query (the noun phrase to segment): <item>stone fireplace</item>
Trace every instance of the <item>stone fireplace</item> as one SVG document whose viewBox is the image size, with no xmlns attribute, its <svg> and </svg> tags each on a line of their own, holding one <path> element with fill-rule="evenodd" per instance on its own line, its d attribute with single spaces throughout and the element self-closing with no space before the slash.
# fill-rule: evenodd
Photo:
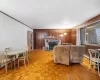
<svg viewBox="0 0 100 80">
<path fill-rule="evenodd" d="M 45 41 L 45 50 L 53 50 L 53 47 L 56 45 L 60 45 L 61 44 L 61 40 L 58 38 L 46 38 Z"/>
</svg>

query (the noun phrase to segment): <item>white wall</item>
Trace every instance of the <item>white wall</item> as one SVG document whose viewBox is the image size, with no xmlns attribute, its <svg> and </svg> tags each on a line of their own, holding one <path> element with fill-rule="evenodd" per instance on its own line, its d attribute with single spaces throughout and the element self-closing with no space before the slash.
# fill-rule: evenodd
<svg viewBox="0 0 100 80">
<path fill-rule="evenodd" d="M 27 31 L 33 31 L 33 30 L 22 24 L 18 22 L 7 16 L 2 13 L 0 13 L 0 50 L 4 50 L 4 48 L 8 47 L 12 47 L 14 49 L 20 49 L 24 47 L 26 44 L 27 46 Z"/>
</svg>

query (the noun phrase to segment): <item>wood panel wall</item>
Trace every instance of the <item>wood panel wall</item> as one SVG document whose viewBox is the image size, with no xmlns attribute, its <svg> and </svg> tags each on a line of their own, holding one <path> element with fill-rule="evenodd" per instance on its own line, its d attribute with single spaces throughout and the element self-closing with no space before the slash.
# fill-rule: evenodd
<svg viewBox="0 0 100 80">
<path fill-rule="evenodd" d="M 68 34 L 62 37 L 61 41 L 62 40 L 62 43 L 73 43 L 73 44 L 76 44 L 76 37 L 75 37 L 76 33 L 75 30 L 71 30 L 71 29 L 34 29 L 34 47 L 35 49 L 42 49 L 44 45 L 44 39 L 45 39 L 45 35 L 47 35 L 47 36 L 54 36 L 54 37 L 58 37 L 60 34 L 67 33 Z M 71 34 L 74 36 L 71 36 Z M 73 38 L 71 39 L 71 38 Z M 72 39 L 74 39 L 72 40 Z M 71 41 L 73 41 L 71 42 Z M 72 31 L 72 32 L 71 32 Z"/>
<path fill-rule="evenodd" d="M 77 28 L 88 27 L 88 25 L 90 25 L 96 23 L 98 21 L 100 21 L 100 14 L 90 19 L 79 25 L 73 28 Z"/>
<path fill-rule="evenodd" d="M 71 39 L 70 38 L 71 42 L 71 43 L 75 45 L 76 43 L 76 29 L 71 29 L 71 35 L 70 33 Z"/>
</svg>

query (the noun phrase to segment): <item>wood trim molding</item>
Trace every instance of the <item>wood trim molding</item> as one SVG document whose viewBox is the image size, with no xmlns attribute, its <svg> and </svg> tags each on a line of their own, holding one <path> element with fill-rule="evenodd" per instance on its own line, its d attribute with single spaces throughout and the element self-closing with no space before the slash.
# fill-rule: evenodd
<svg viewBox="0 0 100 80">
<path fill-rule="evenodd" d="M 29 28 L 34 29 L 24 23 L 18 20 L 11 16 L 7 14 L 2 11 L 0 11 L 1 13 L 7 16 L 20 23 L 24 25 Z"/>
<path fill-rule="evenodd" d="M 99 22 L 100 22 L 100 14 L 92 18 L 81 24 L 73 28 L 73 29 L 78 28 L 82 28 L 90 26 L 95 24 Z"/>
</svg>

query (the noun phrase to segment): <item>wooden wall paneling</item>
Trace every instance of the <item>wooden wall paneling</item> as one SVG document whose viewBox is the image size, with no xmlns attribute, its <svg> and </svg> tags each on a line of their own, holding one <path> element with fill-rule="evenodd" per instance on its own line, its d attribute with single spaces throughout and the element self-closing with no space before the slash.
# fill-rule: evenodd
<svg viewBox="0 0 100 80">
<path fill-rule="evenodd" d="M 71 39 L 70 41 L 71 37 L 71 29 L 65 31 L 67 32 L 66 38 L 67 39 L 65 39 L 67 43 L 71 43 Z"/>
<path fill-rule="evenodd" d="M 34 49 L 34 28 L 33 30 L 33 51 Z"/>
<path fill-rule="evenodd" d="M 71 29 L 71 34 L 70 35 L 71 39 L 70 40 L 72 44 L 76 45 L 76 29 Z"/>
<path fill-rule="evenodd" d="M 41 32 L 36 32 L 36 49 L 41 49 L 42 41 L 41 36 Z"/>
<path fill-rule="evenodd" d="M 100 20 L 100 14 L 90 19 L 83 23 L 84 25 L 88 25 Z"/>
<path fill-rule="evenodd" d="M 58 30 L 56 29 L 51 29 L 48 31 L 50 31 L 49 35 L 51 36 L 58 37 Z"/>
<path fill-rule="evenodd" d="M 64 35 L 62 38 L 62 43 L 70 43 L 70 32 L 71 34 L 70 29 L 59 29 L 59 35 L 62 34 L 67 33 L 67 35 Z"/>
<path fill-rule="evenodd" d="M 42 49 L 44 45 L 44 41 L 45 37 L 49 35 L 49 30 L 45 29 L 34 29 L 34 39 L 35 39 L 34 43 L 35 49 Z"/>
<path fill-rule="evenodd" d="M 98 21 L 100 21 L 100 14 L 92 18 L 81 24 L 73 28 L 77 28 L 88 27 L 88 25 L 95 23 Z"/>
<path fill-rule="evenodd" d="M 58 35 L 59 37 L 61 33 L 62 34 L 66 31 L 63 29 L 58 29 Z M 65 36 L 61 37 L 61 42 L 64 43 L 65 43 Z"/>
<path fill-rule="evenodd" d="M 34 29 L 34 45 L 35 49 L 42 49 L 44 45 L 44 43 L 45 35 L 50 36 L 59 37 L 60 33 L 61 34 L 67 33 L 67 35 L 66 35 L 61 38 L 63 44 L 64 43 L 71 43 L 71 29 Z M 75 41 L 76 41 L 75 38 L 76 37 L 72 38 L 75 40 L 73 43 L 75 44 Z M 74 32 L 73 34 L 75 35 Z"/>
</svg>

